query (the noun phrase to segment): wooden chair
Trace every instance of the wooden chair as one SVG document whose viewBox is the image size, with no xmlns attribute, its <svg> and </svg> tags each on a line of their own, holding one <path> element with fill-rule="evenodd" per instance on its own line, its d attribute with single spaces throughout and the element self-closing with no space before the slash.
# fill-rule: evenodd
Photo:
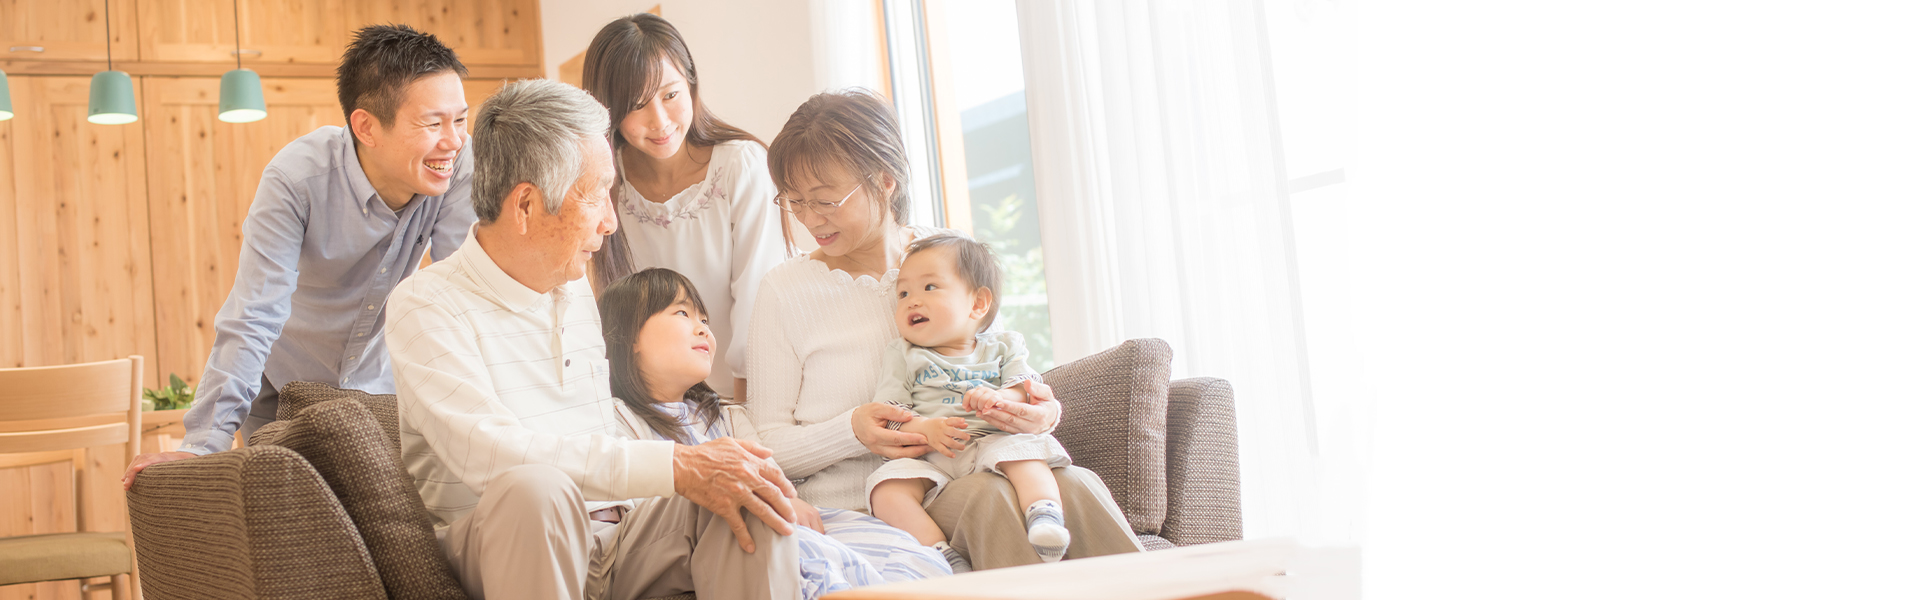
<svg viewBox="0 0 1920 600">
<path fill-rule="evenodd" d="M 70 462 L 73 506 L 60 507 L 76 517 L 74 532 L 50 532 L 0 538 L 0 585 L 111 577 L 114 600 L 138 598 L 138 569 L 134 562 L 125 498 L 118 480 L 130 460 L 139 452 L 141 356 L 66 366 L 0 369 L 0 469 Z M 36 530 L 51 526 L 36 523 Z"/>
</svg>

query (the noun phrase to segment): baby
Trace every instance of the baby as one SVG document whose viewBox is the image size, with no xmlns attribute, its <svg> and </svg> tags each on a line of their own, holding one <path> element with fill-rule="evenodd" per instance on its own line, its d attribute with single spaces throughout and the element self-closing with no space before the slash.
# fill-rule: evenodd
<svg viewBox="0 0 1920 600">
<path fill-rule="evenodd" d="M 985 332 L 998 311 L 999 268 L 986 245 L 960 236 L 940 235 L 920 239 L 910 245 L 897 277 L 896 322 L 902 337 L 887 351 L 875 400 L 906 406 L 918 415 L 911 422 L 895 424 L 900 430 L 922 434 L 935 451 L 922 458 L 889 460 L 880 467 L 866 481 L 868 504 L 875 516 L 914 535 L 922 543 L 940 550 L 959 573 L 972 567 L 951 545 L 925 509 L 949 481 L 987 469 L 1009 479 L 1024 509 L 1029 542 L 1044 562 L 1060 561 L 1070 541 L 1052 469 L 1072 462 L 1063 447 L 1048 434 L 1010 434 L 996 429 L 973 411 L 1012 402 L 1028 403 L 1030 394 L 1051 397 L 1038 374 L 1027 365 L 1027 350 L 1018 332 Z"/>
</svg>

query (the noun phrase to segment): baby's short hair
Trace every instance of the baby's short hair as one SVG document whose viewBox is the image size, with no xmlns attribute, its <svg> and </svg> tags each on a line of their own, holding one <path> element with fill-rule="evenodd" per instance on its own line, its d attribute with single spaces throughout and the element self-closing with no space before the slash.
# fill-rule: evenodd
<svg viewBox="0 0 1920 600">
<path fill-rule="evenodd" d="M 987 312 L 978 330 L 983 332 L 995 321 L 1001 300 L 999 290 L 1001 279 L 1001 270 L 993 253 L 987 245 L 961 235 L 939 234 L 918 239 L 908 246 L 905 256 L 909 257 L 922 251 L 938 248 L 947 248 L 954 261 L 956 270 L 964 281 L 974 289 L 986 288 L 991 293 L 991 299 Z"/>
</svg>

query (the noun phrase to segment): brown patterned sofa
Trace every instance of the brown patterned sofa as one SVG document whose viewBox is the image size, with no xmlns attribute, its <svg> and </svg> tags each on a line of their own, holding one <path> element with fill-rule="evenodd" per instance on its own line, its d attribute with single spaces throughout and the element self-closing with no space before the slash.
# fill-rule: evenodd
<svg viewBox="0 0 1920 600">
<path fill-rule="evenodd" d="M 127 496 L 145 596 L 154 599 L 465 599 L 435 538 L 425 508 L 400 463 L 396 398 L 297 381 L 282 388 L 278 420 L 256 432 L 246 448 L 149 467 Z M 1101 475 L 1148 550 L 1240 538 L 1236 432 L 1231 389 L 1224 380 L 1200 378 L 1168 382 L 1171 353 L 1164 341 L 1135 340 L 1044 374 L 1066 408 L 1056 435 L 1079 464 Z"/>
<path fill-rule="evenodd" d="M 1130 340 L 1116 347 L 1050 370 L 1042 376 L 1063 404 L 1063 418 L 1055 434 L 1077 464 L 1100 475 L 1148 551 L 1242 538 L 1237 432 L 1232 389 L 1225 379 L 1193 378 L 1170 381 L 1172 351 L 1165 341 L 1150 338 Z"/>
</svg>

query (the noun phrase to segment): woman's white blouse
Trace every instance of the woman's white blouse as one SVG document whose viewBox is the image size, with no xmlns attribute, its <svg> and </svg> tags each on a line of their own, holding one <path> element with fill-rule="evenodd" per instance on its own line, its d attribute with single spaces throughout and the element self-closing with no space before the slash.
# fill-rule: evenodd
<svg viewBox="0 0 1920 600">
<path fill-rule="evenodd" d="M 732 141 L 714 145 L 706 178 L 662 203 L 647 201 L 623 178 L 614 193 L 620 224 L 619 235 L 625 235 L 635 270 L 657 267 L 673 269 L 692 281 L 708 310 L 709 323 L 716 342 L 714 368 L 707 382 L 724 397 L 734 398 L 733 378 L 746 378 L 746 344 L 754 300 L 763 276 L 785 258 L 777 211 L 771 203 L 776 191 L 766 168 L 766 150 L 752 141 Z"/>
</svg>

